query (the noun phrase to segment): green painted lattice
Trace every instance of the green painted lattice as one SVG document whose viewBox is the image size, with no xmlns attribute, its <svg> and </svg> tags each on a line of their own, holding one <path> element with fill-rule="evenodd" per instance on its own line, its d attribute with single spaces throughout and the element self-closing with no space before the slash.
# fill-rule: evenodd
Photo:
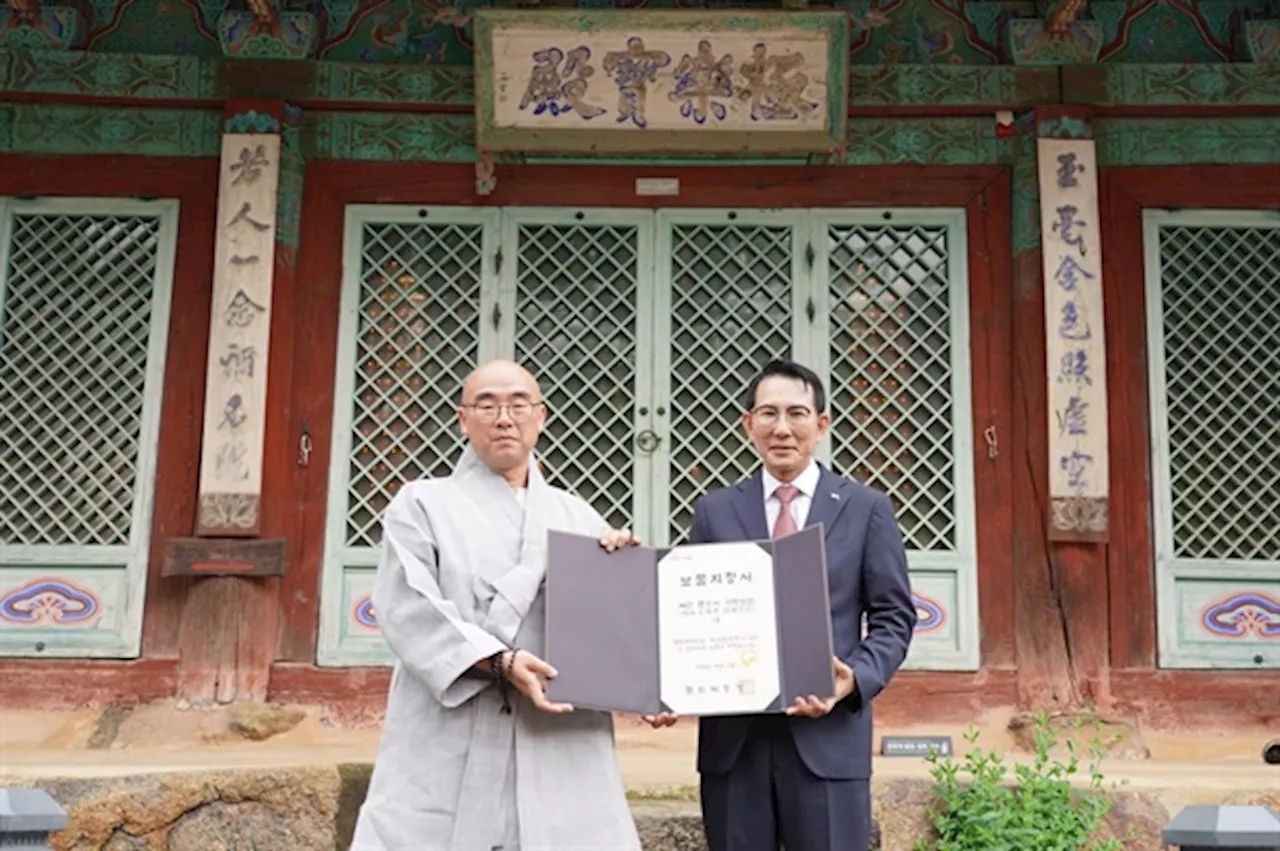
<svg viewBox="0 0 1280 851">
<path fill-rule="evenodd" d="M 81 216 L 53 214 L 16 216 L 13 221 L 4 302 L 0 371 L 0 463 L 13 487 L 0 490 L 0 540 L 12 544 L 70 546 L 123 545 L 129 543 L 136 483 L 136 460 L 142 412 L 154 268 L 160 221 L 152 216 Z"/>
<path fill-rule="evenodd" d="M 918 642 L 927 649 L 909 665 L 968 669 L 977 665 L 972 490 L 970 433 L 967 280 L 953 251 L 964 244 L 962 211 L 924 213 L 816 211 L 481 209 L 358 207 L 349 211 L 339 364 L 320 660 L 327 665 L 389 661 L 368 608 L 381 512 L 400 483 L 416 476 L 446 474 L 462 442 L 452 415 L 460 382 L 475 362 L 494 356 L 515 357 L 538 375 L 549 412 L 538 454 L 549 481 L 590 501 L 614 526 L 632 526 L 647 543 L 659 546 L 684 540 L 698 496 L 753 474 L 759 463 L 739 424 L 746 384 L 765 361 L 791 356 L 810 363 L 831 385 L 834 428 L 828 459 L 837 471 L 889 491 L 897 502 L 920 592 L 952 615 Z"/>
<path fill-rule="evenodd" d="M 582 224 L 571 222 L 520 222 L 515 224 L 516 276 L 515 358 L 535 372 L 541 383 L 549 417 L 538 449 L 548 481 L 586 498 L 616 528 L 631 527 L 635 516 L 636 461 L 633 450 L 638 321 L 639 229 L 635 224 Z"/>
<path fill-rule="evenodd" d="M 177 213 L 176 202 L 85 199 L 0 202 L 0 655 L 131 657 L 138 653 L 150 538 L 154 480 Z"/>
<path fill-rule="evenodd" d="M 1272 212 L 1193 211 L 1145 211 L 1148 332 L 1160 661 L 1164 667 L 1280 668 L 1280 446 L 1280 379 L 1276 355 L 1280 344 L 1280 216 Z"/>
<path fill-rule="evenodd" d="M 448 474 L 463 443 L 455 423 L 456 388 L 475 365 L 479 354 L 479 316 L 483 227 L 478 224 L 364 223 L 361 253 L 358 337 L 354 373 L 355 408 L 350 438 L 346 547 L 373 547 L 379 543 L 381 514 L 401 483 L 422 477 Z"/>
<path fill-rule="evenodd" d="M 942 226 L 899 226 L 828 225 L 829 249 L 828 294 L 831 320 L 830 349 L 833 465 L 892 496 L 908 547 L 918 551 L 953 551 L 956 545 L 956 487 L 952 393 L 952 356 L 948 232 Z"/>
<path fill-rule="evenodd" d="M 668 395 L 670 407 L 669 501 L 664 514 L 669 517 L 667 535 L 673 544 L 686 539 L 696 499 L 708 490 L 729 485 L 749 475 L 759 466 L 755 451 L 744 437 L 738 420 L 744 409 L 743 390 L 760 367 L 771 359 L 792 356 L 794 228 L 791 224 L 676 222 L 665 232 L 670 243 L 669 345 L 670 373 Z M 656 260 L 665 266 L 665 255 Z"/>
</svg>

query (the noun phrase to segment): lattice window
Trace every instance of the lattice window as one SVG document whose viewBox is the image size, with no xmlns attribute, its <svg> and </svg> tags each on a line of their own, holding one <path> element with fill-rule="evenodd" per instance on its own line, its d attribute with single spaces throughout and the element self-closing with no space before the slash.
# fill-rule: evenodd
<svg viewBox="0 0 1280 851">
<path fill-rule="evenodd" d="M 1280 418 L 1276 414 L 1280 388 L 1277 354 L 1280 341 L 1280 228 L 1237 226 L 1166 226 L 1159 228 L 1160 298 L 1168 437 L 1168 472 L 1171 492 L 1173 553 L 1176 558 L 1280 561 L 1280 524 L 1276 521 L 1280 497 Z"/>
<path fill-rule="evenodd" d="M 379 543 L 382 512 L 402 483 L 424 476 L 449 474 L 463 443 L 455 421 L 458 387 L 478 361 L 483 228 L 482 224 L 365 222 L 361 231 L 360 270 L 347 495 L 345 546 L 373 548 Z"/>
<path fill-rule="evenodd" d="M 829 225 L 827 231 L 830 318 L 830 362 L 833 468 L 892 496 L 908 547 L 917 551 L 952 551 L 956 548 L 957 520 L 952 383 L 953 342 L 950 327 L 948 228 L 942 226 L 860 225 Z"/>
<path fill-rule="evenodd" d="M 547 480 L 588 500 L 616 529 L 632 525 L 635 468 L 633 442 L 637 331 L 638 228 L 630 225 L 521 224 L 517 230 L 517 322 L 514 357 L 538 375 L 548 407 L 548 419 L 539 450 Z"/>
<path fill-rule="evenodd" d="M 792 274 L 793 234 L 791 226 L 755 224 L 675 224 L 671 226 L 670 359 L 670 541 L 675 544 L 685 539 L 697 498 L 709 490 L 730 484 L 751 474 L 758 466 L 757 456 L 740 431 L 737 420 L 743 409 L 742 391 L 762 365 L 772 359 L 792 355 Z"/>
<path fill-rule="evenodd" d="M 140 472 L 139 451 L 143 428 L 149 346 L 162 220 L 157 216 L 65 213 L 18 214 L 12 216 L 7 268 L 0 270 L 0 466 L 5 482 L 0 489 L 0 541 L 6 545 L 123 546 L 130 544 Z"/>
</svg>

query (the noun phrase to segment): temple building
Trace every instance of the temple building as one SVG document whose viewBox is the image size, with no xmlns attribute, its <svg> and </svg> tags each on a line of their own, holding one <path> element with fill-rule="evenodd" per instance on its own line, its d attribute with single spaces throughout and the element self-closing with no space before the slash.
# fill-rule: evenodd
<svg viewBox="0 0 1280 851">
<path fill-rule="evenodd" d="M 892 496 L 909 550 L 919 624 L 907 666 L 878 704 L 884 720 L 967 715 L 991 708 L 1105 708 L 1157 724 L 1254 724 L 1275 716 L 1280 679 L 1280 5 L 1273 0 L 835 0 L 834 5 L 697 0 L 498 4 L 464 0 L 9 0 L 0 7 L 0 704 L 51 707 L 155 700 L 320 702 L 367 714 L 381 709 L 391 660 L 370 601 L 382 511 L 403 481 L 449 470 L 462 444 L 454 419 L 462 377 L 484 358 L 515 357 L 542 379 L 549 416 L 539 455 L 546 474 L 655 546 L 683 541 L 697 496 L 750 472 L 756 459 L 738 424 L 745 382 L 768 359 L 791 356 L 828 382 L 832 423 L 821 461 Z"/>
</svg>

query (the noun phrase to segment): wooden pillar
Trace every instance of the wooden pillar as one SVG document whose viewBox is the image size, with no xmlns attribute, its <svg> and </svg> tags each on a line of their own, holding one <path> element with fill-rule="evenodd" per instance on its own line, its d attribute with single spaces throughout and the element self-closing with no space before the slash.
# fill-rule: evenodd
<svg viewBox="0 0 1280 851">
<path fill-rule="evenodd" d="M 179 637 L 178 697 L 200 703 L 266 699 L 280 619 L 279 589 L 286 562 L 287 511 L 297 447 L 289 434 L 288 402 L 292 375 L 292 320 L 302 169 L 297 130 L 298 111 L 279 101 L 230 101 L 225 112 L 224 140 L 221 158 L 199 502 L 195 536 L 166 543 L 165 574 L 195 576 L 187 596 Z"/>
<path fill-rule="evenodd" d="M 1108 700 L 1108 610 L 1105 528 L 1081 535 L 1053 522 L 1054 488 L 1062 491 L 1064 481 L 1080 482 L 1061 464 L 1073 455 L 1050 452 L 1068 446 L 1058 431 L 1060 411 L 1051 416 L 1051 382 L 1056 382 L 1060 362 L 1049 375 L 1046 311 L 1046 258 L 1043 233 L 1055 237 L 1050 262 L 1059 262 L 1062 225 L 1056 220 L 1042 223 L 1038 140 L 1042 138 L 1091 138 L 1089 113 L 1070 107 L 1050 107 L 1024 115 L 1018 122 L 1018 152 L 1014 167 L 1014 421 L 1012 438 L 1014 457 L 1014 511 L 1013 540 L 1017 665 L 1020 703 L 1028 707 L 1068 710 Z M 1059 319 L 1055 311 L 1053 355 L 1060 361 L 1066 354 L 1058 343 Z M 1105 450 L 1106 410 L 1091 419 L 1102 429 Z M 1097 366 L 1099 379 L 1105 388 L 1105 348 Z M 1099 222 L 1089 222 L 1094 247 L 1098 244 Z M 1100 333 L 1103 320 L 1100 312 L 1089 319 Z M 1073 225 L 1072 240 L 1085 230 L 1082 225 Z M 1060 516 L 1067 493 L 1057 493 Z M 1056 311 L 1062 306 L 1056 296 L 1047 306 Z M 1095 467 L 1091 474 L 1108 477 L 1104 467 Z M 1101 267 L 1096 268 L 1093 283 L 1100 287 Z M 1097 526 L 1096 518 L 1086 519 L 1080 526 Z M 1056 174 L 1057 162 L 1043 173 Z M 1096 188 L 1097 174 L 1089 174 L 1089 180 Z M 1069 222 L 1081 221 L 1078 209 Z M 1097 216 L 1096 200 L 1089 215 Z"/>
</svg>

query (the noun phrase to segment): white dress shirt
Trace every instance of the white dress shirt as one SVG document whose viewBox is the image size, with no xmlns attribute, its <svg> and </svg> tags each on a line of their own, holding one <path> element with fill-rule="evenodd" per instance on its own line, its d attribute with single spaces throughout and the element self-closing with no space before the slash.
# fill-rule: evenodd
<svg viewBox="0 0 1280 851">
<path fill-rule="evenodd" d="M 791 483 L 800 491 L 791 501 L 789 508 L 797 530 L 804 528 L 820 477 L 820 470 L 816 462 L 811 459 L 809 466 Z M 781 509 L 781 502 L 773 493 L 783 483 L 776 479 L 766 470 L 762 470 L 762 479 L 767 525 L 767 534 L 772 534 Z"/>
</svg>

